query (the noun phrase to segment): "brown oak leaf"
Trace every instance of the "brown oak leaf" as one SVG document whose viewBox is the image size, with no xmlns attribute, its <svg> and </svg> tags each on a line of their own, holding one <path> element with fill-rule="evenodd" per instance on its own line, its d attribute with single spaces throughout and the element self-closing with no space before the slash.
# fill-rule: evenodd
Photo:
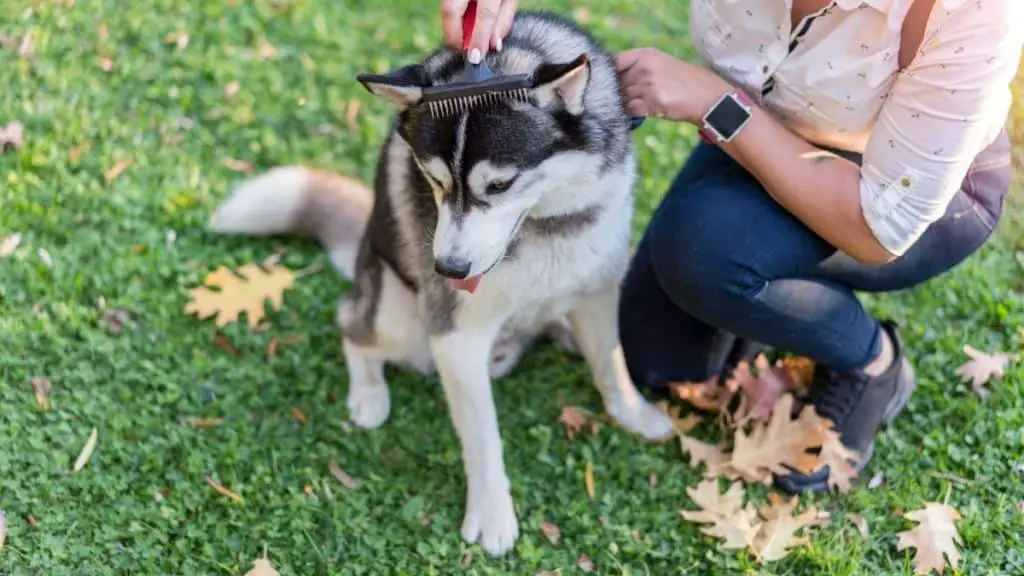
<svg viewBox="0 0 1024 576">
<path fill-rule="evenodd" d="M 264 301 L 269 300 L 272 308 L 279 309 L 283 303 L 283 292 L 293 286 L 295 275 L 290 269 L 283 267 L 269 267 L 265 270 L 254 264 L 248 264 L 237 269 L 241 278 L 232 273 L 227 267 L 221 266 L 207 276 L 203 286 L 190 290 L 192 298 L 183 311 L 190 314 L 195 312 L 201 320 L 216 314 L 216 326 L 221 327 L 237 319 L 245 311 L 250 327 L 256 327 L 264 316 Z M 210 290 L 210 287 L 217 287 L 218 291 Z"/>
<path fill-rule="evenodd" d="M 711 525 L 701 527 L 700 531 L 707 535 L 723 539 L 722 549 L 742 549 L 751 545 L 760 525 L 756 510 L 751 505 L 743 506 L 743 484 L 739 481 L 732 483 L 725 493 L 720 493 L 717 479 L 705 479 L 694 488 L 689 486 L 686 491 L 690 497 L 702 510 L 698 511 L 679 510 L 680 516 L 687 521 Z"/>
<path fill-rule="evenodd" d="M 810 507 L 798 515 L 792 515 L 798 502 L 798 496 L 793 496 L 789 501 L 784 501 L 776 493 L 769 493 L 770 506 L 761 508 L 760 513 L 764 521 L 754 538 L 750 547 L 751 551 L 757 558 L 759 562 L 776 561 L 786 556 L 792 548 L 806 544 L 810 540 L 805 536 L 796 537 L 796 532 L 805 527 L 819 523 L 819 513 L 815 507 Z"/>
<path fill-rule="evenodd" d="M 947 565 L 957 568 L 960 556 L 957 544 L 963 544 L 955 525 L 961 518 L 960 514 L 949 505 L 932 502 L 925 502 L 925 508 L 904 513 L 905 518 L 920 523 L 916 527 L 900 533 L 897 549 L 901 551 L 913 547 L 916 551 L 912 559 L 916 574 L 927 574 L 932 570 L 942 573 Z"/>
<path fill-rule="evenodd" d="M 818 464 L 816 456 L 806 451 L 822 446 L 827 436 L 822 432 L 825 428 L 811 405 L 804 405 L 796 419 L 791 418 L 794 401 L 793 395 L 787 393 L 782 396 L 774 407 L 771 420 L 766 424 L 757 421 L 749 434 L 742 429 L 736 429 L 733 450 L 731 454 L 730 464 L 746 481 L 770 483 L 772 473 L 783 475 L 792 471 L 788 467 L 806 474 L 811 473 Z"/>
<path fill-rule="evenodd" d="M 974 392 L 984 400 L 990 396 L 990 391 L 985 388 L 985 384 L 993 378 L 1000 378 L 1004 376 L 1006 368 L 1013 359 L 1012 355 L 1002 352 L 997 352 L 990 354 L 982 352 L 966 344 L 962 350 L 971 358 L 956 370 L 961 380 L 970 383 Z"/>
<path fill-rule="evenodd" d="M 712 412 L 721 412 L 728 405 L 734 394 L 735 390 L 721 383 L 716 378 L 702 382 L 673 382 L 668 385 L 673 395 L 701 410 Z"/>
</svg>

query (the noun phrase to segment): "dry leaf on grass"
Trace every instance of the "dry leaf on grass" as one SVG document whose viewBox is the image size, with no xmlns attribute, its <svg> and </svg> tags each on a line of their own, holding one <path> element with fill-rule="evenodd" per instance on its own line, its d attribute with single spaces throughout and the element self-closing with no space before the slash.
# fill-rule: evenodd
<svg viewBox="0 0 1024 576">
<path fill-rule="evenodd" d="M 577 561 L 577 565 L 580 569 L 582 571 L 586 573 L 594 572 L 595 566 L 593 560 L 586 554 L 581 554 Z"/>
<path fill-rule="evenodd" d="M 243 576 L 279 576 L 279 574 L 268 560 L 266 547 L 264 550 L 263 558 L 258 558 L 253 563 L 253 567 Z"/>
<path fill-rule="evenodd" d="M 190 40 L 190 35 L 186 32 L 171 32 L 165 36 L 164 41 L 167 44 L 174 44 L 177 50 L 182 50 L 186 48 Z"/>
<path fill-rule="evenodd" d="M 108 185 L 129 167 L 133 162 L 133 158 L 124 158 L 116 163 L 104 173 L 104 179 Z"/>
<path fill-rule="evenodd" d="M 829 466 L 828 485 L 843 494 L 848 493 L 851 487 L 851 482 L 858 474 L 856 467 L 860 462 L 861 456 L 857 451 L 850 449 L 843 444 L 837 431 L 831 428 L 831 422 L 822 418 L 821 423 L 827 423 L 829 427 L 823 431 L 826 437 L 818 456 L 818 464 L 814 467 L 815 472 Z"/>
<path fill-rule="evenodd" d="M 221 164 L 234 172 L 251 173 L 253 169 L 251 162 L 227 157 L 221 160 Z"/>
<path fill-rule="evenodd" d="M 329 463 L 329 471 L 332 476 L 347 489 L 354 490 L 359 487 L 359 483 L 343 470 L 334 462 Z"/>
<path fill-rule="evenodd" d="M 277 58 L 279 53 L 276 47 L 268 41 L 264 39 L 260 39 L 258 47 L 258 54 L 261 60 L 273 59 Z"/>
<path fill-rule="evenodd" d="M 5 126 L 0 126 L 0 154 L 8 148 L 15 149 L 19 148 L 23 145 L 24 129 L 23 125 L 17 121 L 11 121 Z"/>
<path fill-rule="evenodd" d="M 570 441 L 574 439 L 575 434 L 581 431 L 590 421 L 586 413 L 581 409 L 575 406 L 563 406 L 558 420 L 563 424 L 568 438 Z"/>
<path fill-rule="evenodd" d="M 885 480 L 884 472 L 880 471 L 874 475 L 870 478 L 867 484 L 868 489 L 873 489 L 877 488 L 883 484 Z"/>
<path fill-rule="evenodd" d="M 690 466 L 699 467 L 703 462 L 707 467 L 705 477 L 715 477 L 725 472 L 730 459 L 724 450 L 727 447 L 723 444 L 714 445 L 680 434 L 680 443 L 682 451 L 690 455 Z"/>
<path fill-rule="evenodd" d="M 587 461 L 585 466 L 584 477 L 585 488 L 588 495 L 592 501 L 595 497 L 595 487 L 592 464 L 590 461 Z"/>
<path fill-rule="evenodd" d="M 301 424 L 305 424 L 308 420 L 308 418 L 304 412 L 300 408 L 294 407 L 290 410 L 293 417 Z"/>
<path fill-rule="evenodd" d="M 0 551 L 4 546 L 6 535 L 7 530 L 6 527 L 6 519 L 5 512 L 0 508 Z"/>
<path fill-rule="evenodd" d="M 786 392 L 792 390 L 792 384 L 784 375 L 783 371 L 777 371 L 770 365 L 766 356 L 762 354 L 755 359 L 754 367 L 756 371 L 752 371 L 749 362 L 741 362 L 737 365 L 732 379 L 735 383 L 729 388 L 741 390 L 742 394 L 740 405 L 733 416 L 733 421 L 740 426 L 749 420 L 768 421 L 779 398 Z"/>
<path fill-rule="evenodd" d="M 720 493 L 717 479 L 704 479 L 696 488 L 686 487 L 690 498 L 703 509 L 699 511 L 679 511 L 680 516 L 687 521 L 711 525 L 701 527 L 700 531 L 706 535 L 723 539 L 721 547 L 725 549 L 741 549 L 752 545 L 754 537 L 760 526 L 756 511 L 751 505 L 743 506 L 744 495 L 742 481 L 733 482 L 725 493 Z"/>
<path fill-rule="evenodd" d="M 213 488 L 219 493 L 237 502 L 243 502 L 244 500 L 240 495 L 224 486 L 211 478 L 210 476 L 205 476 L 205 482 Z"/>
<path fill-rule="evenodd" d="M 97 66 L 106 72 L 110 72 L 114 66 L 114 61 L 110 57 L 104 56 L 98 56 L 96 59 Z"/>
<path fill-rule="evenodd" d="M 822 446 L 827 438 L 824 432 L 828 427 L 824 426 L 811 405 L 804 405 L 796 419 L 791 418 L 794 399 L 791 394 L 784 394 L 775 405 L 768 425 L 757 421 L 749 434 L 742 429 L 737 429 L 730 464 L 745 480 L 753 482 L 770 483 L 772 473 L 783 475 L 792 472 L 788 467 L 809 475 L 818 465 L 818 457 L 806 451 Z"/>
<path fill-rule="evenodd" d="M 805 536 L 796 537 L 796 531 L 819 522 L 818 510 L 812 506 L 794 517 L 793 513 L 798 503 L 798 496 L 793 496 L 789 501 L 784 501 L 777 494 L 769 493 L 770 506 L 761 508 L 760 513 L 764 521 L 753 540 L 751 551 L 757 558 L 759 562 L 776 561 L 786 556 L 791 549 L 805 544 L 810 540 Z"/>
<path fill-rule="evenodd" d="M 240 84 L 236 81 L 232 81 L 227 84 L 224 88 L 223 95 L 225 99 L 230 99 L 238 93 L 240 89 Z"/>
<path fill-rule="evenodd" d="M 22 234 L 18 233 L 13 233 L 13 234 L 6 236 L 0 244 L 0 258 L 7 258 L 11 256 L 20 244 L 22 239 Z"/>
<path fill-rule="evenodd" d="M 720 412 L 728 405 L 735 391 L 722 384 L 716 378 L 707 381 L 695 383 L 691 382 L 673 382 L 668 384 L 671 391 L 676 397 L 689 403 L 699 409 L 714 412 Z"/>
<path fill-rule="evenodd" d="M 195 428 L 201 429 L 215 427 L 223 423 L 223 418 L 216 417 L 214 418 L 187 418 L 183 420 L 183 423 Z"/>
<path fill-rule="evenodd" d="M 867 521 L 861 514 L 851 513 L 846 516 L 854 525 L 865 540 L 869 539 L 870 533 L 869 526 Z"/>
<path fill-rule="evenodd" d="M 917 549 L 912 559 L 916 574 L 928 574 L 932 569 L 941 574 L 947 565 L 957 568 L 960 556 L 957 544 L 963 544 L 955 525 L 961 518 L 960 514 L 953 508 L 945 504 L 926 502 L 924 508 L 902 514 L 905 518 L 920 523 L 915 528 L 899 533 L 897 549 L 901 551 L 911 547 Z"/>
<path fill-rule="evenodd" d="M 677 405 L 670 405 L 668 400 L 661 400 L 655 405 L 659 410 L 670 418 L 673 422 L 675 431 L 679 434 L 685 434 L 691 431 L 699 425 L 703 420 L 701 416 L 692 412 L 687 413 L 685 416 L 681 416 L 681 407 Z"/>
<path fill-rule="evenodd" d="M 72 469 L 72 473 L 80 471 L 86 464 L 89 460 L 95 448 L 98 437 L 98 430 L 94 427 L 83 448 L 75 462 Z"/>
<path fill-rule="evenodd" d="M 560 528 L 553 523 L 545 521 L 541 523 L 540 528 L 546 538 L 551 544 L 556 546 L 559 544 L 561 536 Z"/>
<path fill-rule="evenodd" d="M 286 267 L 270 267 L 265 271 L 255 264 L 248 264 L 238 269 L 241 278 L 235 276 L 228 268 L 221 266 L 205 278 L 205 285 L 191 290 L 192 300 L 186 305 L 184 310 L 187 314 L 196 313 L 201 320 L 216 314 L 216 325 L 220 327 L 237 320 L 242 312 L 246 313 L 250 327 L 256 327 L 264 316 L 264 301 L 269 299 L 273 309 L 279 309 L 283 303 L 283 292 L 293 286 L 295 274 Z M 212 291 L 207 287 L 218 287 L 219 291 Z"/>
<path fill-rule="evenodd" d="M 984 400 L 989 397 L 990 391 L 985 388 L 985 383 L 994 378 L 1000 378 L 1004 376 L 1006 368 L 1013 359 L 1012 355 L 1002 352 L 997 352 L 990 354 L 982 352 L 966 344 L 962 350 L 971 358 L 956 370 L 961 380 L 970 383 L 974 392 Z"/>
<path fill-rule="evenodd" d="M 29 382 L 33 390 L 36 401 L 43 410 L 50 410 L 51 406 L 48 399 L 48 395 L 51 389 L 51 380 L 42 376 L 33 376 Z"/>
</svg>

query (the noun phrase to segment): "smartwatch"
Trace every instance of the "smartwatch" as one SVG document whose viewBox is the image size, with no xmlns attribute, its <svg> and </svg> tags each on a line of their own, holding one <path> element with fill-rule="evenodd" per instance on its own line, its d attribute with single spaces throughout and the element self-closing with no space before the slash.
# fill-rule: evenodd
<svg viewBox="0 0 1024 576">
<path fill-rule="evenodd" d="M 730 142 L 751 119 L 754 102 L 743 90 L 736 89 L 725 94 L 709 109 L 702 119 L 702 125 L 698 130 L 702 139 L 711 144 L 720 144 Z"/>
</svg>

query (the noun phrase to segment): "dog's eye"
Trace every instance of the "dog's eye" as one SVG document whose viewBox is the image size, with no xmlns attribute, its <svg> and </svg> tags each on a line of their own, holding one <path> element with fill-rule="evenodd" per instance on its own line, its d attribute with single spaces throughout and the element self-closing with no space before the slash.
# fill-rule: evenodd
<svg viewBox="0 0 1024 576">
<path fill-rule="evenodd" d="M 508 190 L 516 180 L 516 176 L 510 179 L 499 181 L 493 181 L 487 185 L 486 193 L 490 195 L 499 194 Z"/>
</svg>

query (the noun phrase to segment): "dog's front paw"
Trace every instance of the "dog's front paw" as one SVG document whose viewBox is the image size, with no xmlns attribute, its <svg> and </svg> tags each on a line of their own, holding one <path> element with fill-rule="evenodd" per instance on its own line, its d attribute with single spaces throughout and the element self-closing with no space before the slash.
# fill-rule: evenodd
<svg viewBox="0 0 1024 576">
<path fill-rule="evenodd" d="M 390 407 L 389 391 L 386 385 L 359 385 L 351 387 L 347 402 L 351 420 L 357 425 L 366 429 L 372 429 L 380 426 L 388 419 Z"/>
<path fill-rule="evenodd" d="M 467 543 L 479 542 L 482 548 L 493 556 L 500 556 L 512 548 L 518 537 L 518 524 L 511 496 L 507 490 L 489 490 L 477 491 L 471 490 L 460 534 Z"/>
<path fill-rule="evenodd" d="M 645 400 L 641 400 L 638 404 L 628 406 L 623 403 L 614 406 L 610 405 L 606 407 L 609 414 L 615 422 L 628 431 L 639 435 L 652 442 L 658 442 L 666 440 L 676 435 L 675 425 L 670 417 Z"/>
<path fill-rule="evenodd" d="M 489 372 L 492 379 L 499 379 L 504 377 L 515 367 L 522 355 L 525 349 L 524 342 L 518 339 L 509 339 L 500 341 L 495 344 L 491 353 Z"/>
</svg>

